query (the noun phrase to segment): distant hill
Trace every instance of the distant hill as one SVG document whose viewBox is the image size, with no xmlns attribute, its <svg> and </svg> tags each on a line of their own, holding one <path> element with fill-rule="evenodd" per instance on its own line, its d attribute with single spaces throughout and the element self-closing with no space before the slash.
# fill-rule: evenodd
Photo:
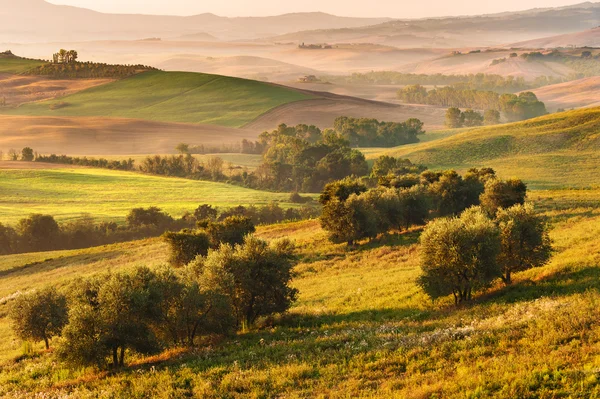
<svg viewBox="0 0 600 399">
<path fill-rule="evenodd" d="M 592 77 L 554 85 L 543 87 L 532 91 L 537 95 L 540 100 L 544 102 L 549 110 L 555 110 L 559 108 L 567 109 L 585 107 L 600 106 L 600 77 Z"/>
<path fill-rule="evenodd" d="M 219 40 L 219 39 L 212 35 L 205 32 L 199 32 L 197 33 L 187 34 L 176 37 L 171 40 L 186 41 L 215 41 Z"/>
<path fill-rule="evenodd" d="M 526 11 L 467 17 L 451 17 L 416 20 L 396 20 L 372 26 L 340 29 L 313 30 L 281 35 L 271 39 L 279 41 L 314 42 L 321 43 L 368 42 L 406 47 L 444 47 L 493 46 L 505 43 L 534 39 L 546 36 L 570 33 L 597 27 L 600 20 L 600 3 L 584 3 L 568 7 L 530 10 Z"/>
<path fill-rule="evenodd" d="M 390 20 L 386 18 L 349 18 L 320 13 L 303 13 L 266 17 L 256 17 L 227 18 L 211 14 L 203 14 L 187 17 L 125 14 L 105 14 L 82 8 L 50 4 L 43 0 L 0 0 L 0 42 L 37 42 L 77 40 L 124 39 L 141 39 L 149 37 L 174 37 L 198 33 L 199 27 L 204 32 L 221 39 L 229 40 L 240 39 L 247 40 L 267 36 L 278 35 L 302 30 L 330 28 L 348 28 L 375 24 Z M 55 21 L 68 21 L 68 23 L 59 23 Z"/>
<path fill-rule="evenodd" d="M 405 157 L 414 162 L 421 163 L 435 169 L 452 168 L 463 170 L 473 167 L 489 166 L 495 168 L 504 177 L 518 176 L 524 179 L 534 188 L 590 187 L 600 185 L 600 175 L 597 170 L 600 163 L 600 108 L 590 108 L 550 115 L 532 120 L 510 124 L 478 128 L 460 131 L 448 138 L 404 147 L 371 155 L 373 157 L 383 154 Z"/>
<path fill-rule="evenodd" d="M 600 47 L 600 27 L 596 27 L 585 31 L 536 39 L 512 44 L 511 47 L 536 48 L 553 48 L 574 46 L 577 47 Z M 600 26 L 600 21 L 597 22 Z"/>
</svg>

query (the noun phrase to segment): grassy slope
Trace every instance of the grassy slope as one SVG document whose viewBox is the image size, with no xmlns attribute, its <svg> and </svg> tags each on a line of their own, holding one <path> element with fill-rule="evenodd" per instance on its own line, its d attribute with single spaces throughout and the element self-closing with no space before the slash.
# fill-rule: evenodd
<svg viewBox="0 0 600 399">
<path fill-rule="evenodd" d="M 58 99 L 24 105 L 8 112 L 19 115 L 64 116 L 95 116 L 133 118 L 169 122 L 212 124 L 233 127 L 239 127 L 251 121 L 271 109 L 283 104 L 306 99 L 311 97 L 291 89 L 254 81 L 215 75 L 181 72 L 157 72 L 144 72 L 135 76 Z M 51 110 L 51 105 L 65 103 L 60 109 Z"/>
<path fill-rule="evenodd" d="M 33 60 L 25 59 L 17 57 L 12 57 L 0 56 L 0 73 L 19 74 L 27 71 L 31 69 L 45 64 L 45 61 Z"/>
<path fill-rule="evenodd" d="M 167 353 L 155 359 L 138 359 L 138 366 L 114 376 L 97 375 L 91 370 L 67 371 L 47 355 L 15 363 L 6 360 L 20 354 L 20 344 L 12 338 L 6 319 L 0 319 L 0 337 L 4 338 L 0 358 L 0 396 L 14 390 L 16 397 L 25 397 L 24 391 L 45 391 L 57 397 L 70 392 L 75 397 L 113 397 L 198 397 L 209 398 L 304 397 L 340 398 L 355 397 L 439 398 L 596 397 L 600 392 L 600 315 L 598 309 L 600 281 L 600 190 L 539 192 L 531 194 L 534 202 L 550 219 L 557 252 L 549 266 L 518 274 L 513 288 L 497 286 L 470 306 L 456 309 L 446 300 L 432 304 L 414 284 L 419 272 L 417 232 L 383 239 L 350 251 L 341 246 L 326 243 L 316 221 L 260 228 L 258 235 L 269 240 L 287 236 L 296 240 L 302 255 L 294 284 L 300 291 L 299 299 L 289 315 L 274 328 L 248 333 L 208 349 L 175 357 Z M 138 264 L 154 265 L 166 259 L 164 245 L 154 239 L 135 244 L 124 244 L 96 249 L 1 258 L 0 296 L 18 289 L 26 289 L 48 283 L 60 284 L 71 276 Z M 151 369 L 149 362 L 166 359 Z M 6 306 L 0 304 L 0 315 L 5 314 Z M 24 268 L 36 260 L 42 262 Z"/>
<path fill-rule="evenodd" d="M 122 221 L 127 213 L 134 207 L 158 206 L 173 216 L 180 216 L 186 211 L 191 211 L 201 204 L 206 203 L 221 207 L 227 207 L 252 204 L 256 205 L 265 204 L 271 201 L 280 201 L 284 207 L 293 204 L 286 204 L 290 194 L 264 192 L 221 183 L 153 176 L 129 172 L 122 172 L 88 168 L 64 168 L 64 169 L 22 170 L 0 170 L 0 219 L 4 223 L 13 224 L 21 218 L 31 213 L 42 213 L 56 216 L 60 220 L 68 220 L 77 218 L 84 212 L 100 219 Z"/>
<path fill-rule="evenodd" d="M 593 108 L 550 115 L 532 120 L 512 124 L 470 129 L 443 139 L 387 150 L 369 152 L 367 157 L 372 158 L 385 154 L 409 158 L 414 162 L 421 163 L 435 169 L 444 168 L 454 168 L 462 170 L 472 167 L 490 166 L 496 168 L 502 176 L 517 176 L 524 179 L 534 188 L 588 187 L 600 185 L 600 175 L 598 168 L 600 164 L 600 108 Z"/>
</svg>

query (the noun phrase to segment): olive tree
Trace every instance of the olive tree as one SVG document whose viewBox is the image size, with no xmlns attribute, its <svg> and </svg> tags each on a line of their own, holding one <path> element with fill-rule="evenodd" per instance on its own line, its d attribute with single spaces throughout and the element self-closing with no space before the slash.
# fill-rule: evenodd
<svg viewBox="0 0 600 399">
<path fill-rule="evenodd" d="M 512 273 L 518 272 L 545 265 L 551 257 L 552 248 L 546 225 L 542 217 L 538 216 L 531 205 L 516 205 L 510 208 L 498 210 L 497 221 L 500 230 L 501 250 L 498 259 L 502 274 L 502 279 L 506 285 L 510 285 L 512 281 Z"/>
<path fill-rule="evenodd" d="M 419 284 L 431 298 L 435 299 L 453 294 L 456 305 L 472 299 L 473 292 L 486 287 L 499 276 L 500 270 L 497 260 L 500 249 L 500 241 L 498 228 L 492 220 L 479 208 L 471 208 L 463 213 L 460 217 L 436 219 L 428 224 L 421 237 L 421 264 L 422 274 L 419 280 Z"/>
<path fill-rule="evenodd" d="M 289 286 L 292 276 L 292 270 L 295 260 L 293 244 L 287 240 L 280 241 L 270 245 L 263 241 L 249 236 L 242 245 L 232 246 L 225 244 L 217 250 L 210 251 L 207 257 L 198 259 L 189 266 L 200 270 L 207 284 L 216 280 L 220 281 L 211 285 L 220 286 L 220 292 L 226 294 L 230 298 L 237 321 L 238 326 L 247 327 L 253 324 L 259 317 L 287 311 L 296 298 L 297 290 Z"/>
<path fill-rule="evenodd" d="M 58 293 L 55 289 L 49 288 L 30 293 L 19 295 L 16 299 L 10 311 L 10 317 L 12 321 L 12 326 L 16 335 L 23 340 L 44 341 L 47 350 L 50 346 L 50 339 L 55 336 L 60 335 L 62 329 L 67 322 L 67 305 L 65 296 Z"/>
<path fill-rule="evenodd" d="M 480 197 L 480 202 L 483 209 L 492 217 L 502 208 L 509 208 L 515 205 L 523 205 L 525 202 L 527 194 L 527 187 L 525 183 L 518 179 L 510 179 L 505 181 L 498 179 L 490 179 L 486 181 L 484 193 Z"/>
</svg>

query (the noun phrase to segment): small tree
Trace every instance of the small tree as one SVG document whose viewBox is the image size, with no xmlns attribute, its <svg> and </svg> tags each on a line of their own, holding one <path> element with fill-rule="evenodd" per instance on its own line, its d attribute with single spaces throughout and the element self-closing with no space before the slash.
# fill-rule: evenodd
<svg viewBox="0 0 600 399">
<path fill-rule="evenodd" d="M 216 220 L 218 213 L 217 209 L 216 209 L 210 205 L 203 204 L 198 207 L 194 212 L 194 216 L 197 221 L 209 220 L 212 221 Z"/>
<path fill-rule="evenodd" d="M 49 215 L 34 214 L 24 219 L 21 219 L 17 225 L 17 231 L 21 237 L 21 241 L 25 248 L 22 249 L 32 251 L 42 251 L 54 249 L 55 246 L 59 238 L 60 230 L 58 225 L 54 218 Z"/>
<path fill-rule="evenodd" d="M 208 234 L 203 231 L 196 231 L 184 230 L 178 233 L 168 232 L 163 235 L 163 239 L 169 244 L 171 251 L 170 261 L 171 265 L 178 267 L 188 264 L 199 255 L 206 256 L 211 245 L 211 240 Z"/>
<path fill-rule="evenodd" d="M 254 225 L 249 217 L 237 216 L 231 216 L 218 223 L 210 223 L 207 228 L 207 232 L 210 237 L 212 247 L 217 248 L 223 243 L 228 244 L 233 246 L 242 244 L 247 236 L 253 234 L 256 230 Z"/>
<path fill-rule="evenodd" d="M 479 208 L 471 208 L 463 213 L 459 218 L 446 218 L 434 220 L 428 224 L 421 237 L 421 268 L 423 273 L 419 280 L 419 284 L 431 298 L 435 299 L 453 294 L 456 305 L 472 299 L 473 292 L 486 287 L 499 276 L 500 270 L 497 260 L 500 249 L 500 242 L 498 228 Z"/>
<path fill-rule="evenodd" d="M 182 155 L 189 154 L 190 150 L 189 145 L 185 143 L 181 143 L 177 145 L 175 149 Z"/>
<path fill-rule="evenodd" d="M 50 339 L 60 334 L 62 329 L 68 320 L 66 298 L 53 289 L 45 289 L 43 290 L 21 295 L 17 297 L 10 311 L 10 316 L 15 334 L 20 338 L 24 340 L 44 341 L 46 349 L 50 349 Z"/>
<path fill-rule="evenodd" d="M 482 126 L 484 121 L 484 117 L 478 112 L 473 110 L 474 109 L 468 109 L 464 111 L 463 116 L 464 122 L 464 126 L 471 127 Z"/>
<path fill-rule="evenodd" d="M 22 149 L 21 160 L 24 161 L 28 162 L 32 162 L 34 159 L 35 158 L 33 149 L 30 148 L 30 147 L 26 147 Z"/>
<path fill-rule="evenodd" d="M 151 207 L 147 208 L 136 208 L 131 210 L 125 219 L 130 227 L 137 227 L 152 226 L 156 227 L 165 226 L 169 225 L 173 220 L 170 216 L 163 212 L 160 208 L 156 207 Z"/>
<path fill-rule="evenodd" d="M 545 265 L 551 257 L 552 248 L 546 225 L 541 217 L 536 215 L 532 205 L 516 205 L 510 208 L 498 210 L 497 223 L 499 227 L 502 248 L 498 258 L 502 273 L 502 279 L 506 285 L 510 285 L 512 281 L 511 274 L 517 272 Z"/>
<path fill-rule="evenodd" d="M 464 115 L 461 110 L 455 107 L 452 107 L 447 110 L 445 118 L 445 123 L 448 128 L 459 128 L 463 126 L 465 120 Z"/>
<path fill-rule="evenodd" d="M 10 149 L 8 152 L 8 159 L 11 161 L 18 161 L 19 157 L 19 156 L 16 150 L 14 149 Z"/>
<path fill-rule="evenodd" d="M 489 109 L 485 111 L 484 116 L 484 124 L 487 125 L 495 125 L 500 123 L 500 112 L 494 109 Z"/>
<path fill-rule="evenodd" d="M 518 179 L 510 179 L 505 181 L 497 179 L 489 179 L 485 185 L 485 190 L 480 198 L 481 206 L 492 218 L 500 208 L 509 208 L 515 205 L 524 205 L 527 194 L 527 187 L 525 183 Z"/>
</svg>

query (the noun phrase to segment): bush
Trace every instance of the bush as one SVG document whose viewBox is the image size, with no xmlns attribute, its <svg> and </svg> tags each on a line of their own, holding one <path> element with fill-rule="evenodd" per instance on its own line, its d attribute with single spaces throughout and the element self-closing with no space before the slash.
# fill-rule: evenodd
<svg viewBox="0 0 600 399">
<path fill-rule="evenodd" d="M 249 218 L 241 216 L 231 216 L 218 223 L 210 223 L 207 228 L 207 232 L 210 237 L 212 248 L 218 248 L 222 244 L 237 245 L 242 244 L 247 236 L 255 232 L 255 226 Z"/>
<path fill-rule="evenodd" d="M 515 205 L 524 205 L 527 194 L 527 185 L 518 179 L 511 179 L 504 181 L 497 179 L 491 179 L 486 182 L 484 193 L 481 195 L 480 200 L 482 208 L 487 212 L 490 217 L 494 217 L 499 209 L 504 208 L 509 208 Z"/>
<path fill-rule="evenodd" d="M 34 251 L 44 251 L 54 249 L 60 238 L 59 236 L 60 232 L 59 226 L 52 216 L 37 214 L 33 214 L 28 217 L 19 221 L 17 228 L 23 246 Z"/>
</svg>

